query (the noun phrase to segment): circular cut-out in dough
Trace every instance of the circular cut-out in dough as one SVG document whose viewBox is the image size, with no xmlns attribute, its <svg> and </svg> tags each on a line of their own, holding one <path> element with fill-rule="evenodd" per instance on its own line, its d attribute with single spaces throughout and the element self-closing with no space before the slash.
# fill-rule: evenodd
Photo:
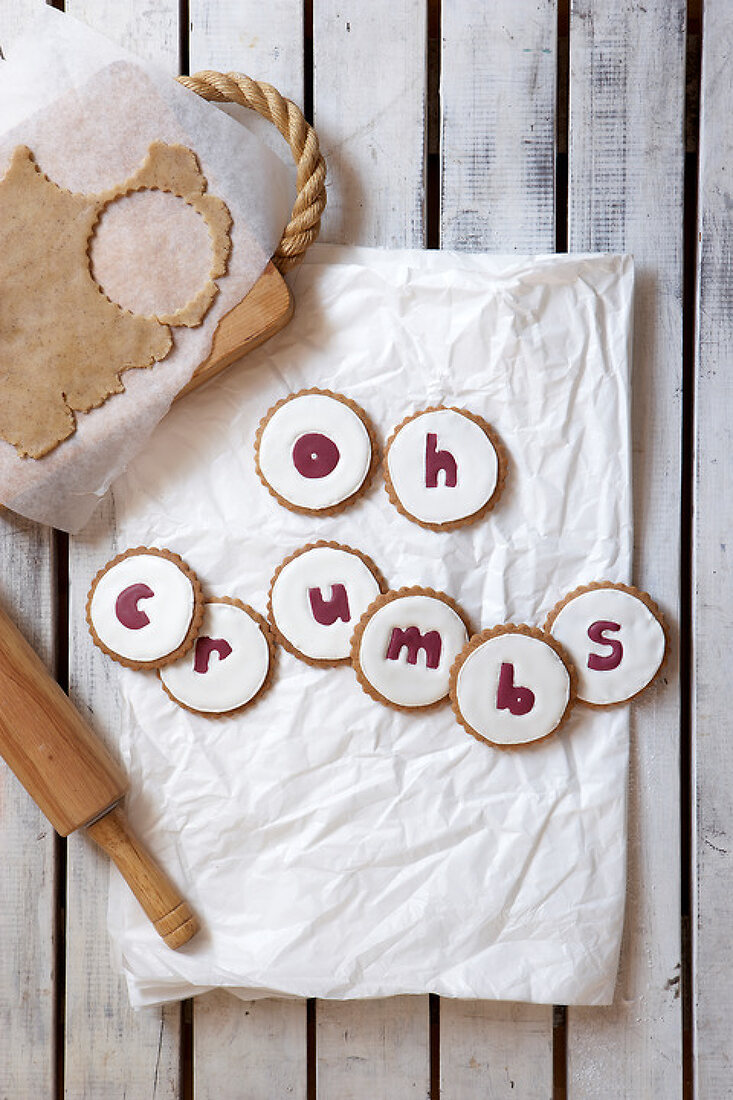
<svg viewBox="0 0 733 1100">
<path fill-rule="evenodd" d="M 364 691 L 377 701 L 397 709 L 424 710 L 442 703 L 448 695 L 451 665 L 468 639 L 469 629 L 464 612 L 448 595 L 428 588 L 406 587 L 380 595 L 364 613 L 353 635 L 351 646 L 351 660 L 358 680 Z"/>
<path fill-rule="evenodd" d="M 289 652 L 307 663 L 328 666 L 349 661 L 351 636 L 364 611 L 386 588 L 383 578 L 372 560 L 360 551 L 340 543 L 320 541 L 302 547 L 283 561 L 274 574 L 271 584 L 268 605 L 268 616 L 279 641 Z"/>
<path fill-rule="evenodd" d="M 87 620 L 93 640 L 105 653 L 123 665 L 138 669 L 161 667 L 183 655 L 193 645 L 203 614 L 203 598 L 201 586 L 196 576 L 179 556 L 167 550 L 139 547 L 120 554 L 101 569 L 92 583 L 87 602 Z"/>
<path fill-rule="evenodd" d="M 211 236 L 203 216 L 182 198 L 169 192 L 144 188 L 115 198 L 104 209 L 94 228 L 89 247 L 91 274 L 108 298 L 129 312 L 147 316 L 162 316 L 174 313 L 186 305 L 208 281 L 213 255 Z"/>
<path fill-rule="evenodd" d="M 667 646 L 663 614 L 648 594 L 634 587 L 610 582 L 598 582 L 574 590 L 554 607 L 544 626 L 562 645 L 570 655 L 576 667 L 578 676 L 578 699 L 591 706 L 605 707 L 623 704 L 634 698 L 652 682 L 664 662 Z"/>
<path fill-rule="evenodd" d="M 457 658 L 451 671 L 451 702 L 458 721 L 472 736 L 497 748 L 512 748 L 543 740 L 558 730 L 567 716 L 574 694 L 574 671 L 556 641 L 540 630 L 523 625 L 505 624 L 485 631 L 472 638 Z"/>
<path fill-rule="evenodd" d="M 434 406 L 408 416 L 393 432 L 386 445 L 384 468 L 385 487 L 392 503 L 405 517 L 430 530 L 447 531 L 475 522 L 487 514 L 496 504 L 504 487 L 507 466 L 506 453 L 493 428 L 479 416 L 467 410 L 452 407 Z"/>
<path fill-rule="evenodd" d="M 249 606 L 232 597 L 206 601 L 203 621 L 193 648 L 179 660 L 158 671 L 162 686 L 171 699 L 185 709 L 210 717 L 224 716 L 240 710 L 254 702 L 271 683 L 274 649 L 273 642 L 267 622 Z"/>
<path fill-rule="evenodd" d="M 270 409 L 260 423 L 255 440 L 255 457 L 257 472 L 264 485 L 279 502 L 292 511 L 312 515 L 335 514 L 350 505 L 367 487 L 379 458 L 374 430 L 365 412 L 349 398 L 326 390 L 310 389 L 290 395 Z"/>
</svg>

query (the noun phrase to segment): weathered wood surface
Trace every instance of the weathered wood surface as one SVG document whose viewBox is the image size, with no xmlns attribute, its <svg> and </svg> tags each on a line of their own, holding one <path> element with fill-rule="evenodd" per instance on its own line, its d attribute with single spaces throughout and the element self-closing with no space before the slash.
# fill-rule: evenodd
<svg viewBox="0 0 733 1100">
<path fill-rule="evenodd" d="M 328 202 L 321 232 L 323 241 L 391 247 L 422 247 L 425 243 L 425 216 L 427 44 L 426 5 L 420 0 L 375 0 L 367 5 L 356 1 L 319 0 L 313 7 L 313 50 L 314 118 L 328 166 Z M 429 1085 L 429 1004 L 427 996 L 356 1003 L 317 1002 L 317 1087 L 319 1096 L 357 1100 L 428 1095 Z"/>
<path fill-rule="evenodd" d="M 426 4 L 421 0 L 372 0 L 367 4 L 354 0 L 319 0 L 314 4 L 313 51 L 314 119 L 328 167 L 328 203 L 323 222 L 322 239 L 330 242 L 395 247 L 421 247 L 425 241 L 425 134 L 427 77 L 426 54 Z"/>
<path fill-rule="evenodd" d="M 442 177 L 440 220 L 441 247 L 463 250 L 545 252 L 554 250 L 557 12 L 554 0 L 509 0 L 489 5 L 480 0 L 450 0 L 443 4 L 441 68 L 442 77 L 441 122 Z M 552 1007 L 440 1000 L 440 1079 L 442 1100 L 473 1100 L 475 1096 L 543 1098 L 552 1094 Z"/>
<path fill-rule="evenodd" d="M 685 47 L 685 5 L 683 0 L 625 0 L 615 5 L 574 0 L 570 11 L 569 249 L 633 252 L 636 265 L 633 414 L 635 525 L 635 583 L 654 593 L 673 623 L 679 623 L 680 490 Z M 679 689 L 676 636 L 662 689 L 633 710 L 630 775 L 628 896 L 621 967 L 614 1005 L 608 1009 L 577 1009 L 568 1011 L 568 1096 L 575 1100 L 614 1096 L 670 1098 L 681 1095 L 682 1065 L 680 892 Z"/>
<path fill-rule="evenodd" d="M 112 966 L 106 927 L 109 862 L 86 836 L 73 834 L 68 840 L 65 1028 L 65 1096 L 70 1100 L 107 1100 L 111 1096 L 131 1096 L 154 1100 L 176 1100 L 180 1095 L 180 1005 L 135 1013 L 129 1006 L 125 984 Z M 120 712 L 116 666 L 88 642 L 84 608 L 89 585 L 98 568 L 116 553 L 113 507 L 109 499 L 80 537 L 69 540 L 69 691 L 74 701 L 114 752 Z M 66 10 L 95 29 L 175 74 L 179 68 L 179 36 L 178 3 L 172 0 L 152 4 L 134 0 L 67 0 Z"/>
<path fill-rule="evenodd" d="M 470 1100 L 485 1096 L 497 1100 L 546 1100 L 553 1095 L 553 1042 L 551 1008 L 547 1007 L 497 1002 L 455 1001 L 442 998 L 440 1004 L 441 1100 Z"/>
<path fill-rule="evenodd" d="M 317 1093 L 319 1100 L 364 1100 L 384 1097 L 396 1100 L 409 1097 L 422 1098 L 430 1095 L 429 1000 L 424 997 L 397 997 L 383 1000 L 339 1002 L 321 1001 L 317 1002 Z"/>
<path fill-rule="evenodd" d="M 65 0 L 64 10 L 135 54 L 175 75 L 180 71 L 179 53 L 180 29 L 178 0 L 101 0 Z"/>
<path fill-rule="evenodd" d="M 733 160 L 733 7 L 725 0 L 706 0 L 703 23 L 697 305 L 696 391 L 695 396 L 694 579 L 693 598 L 695 635 L 693 717 L 695 824 L 695 890 L 693 914 L 694 960 L 694 1052 L 696 1095 L 700 1100 L 722 1100 L 733 1095 L 733 1045 L 730 1019 L 733 1002 L 733 941 L 730 934 L 733 885 L 733 745 L 730 728 L 733 694 L 729 665 L 733 636 L 733 568 L 731 564 L 733 477 Z"/>
<path fill-rule="evenodd" d="M 195 1000 L 193 1008 L 193 1079 L 195 1100 L 239 1100 L 246 1080 L 246 1094 L 256 1100 L 265 1100 L 270 1096 L 291 1096 L 305 1100 L 307 1080 L 306 1049 L 306 1005 L 302 1002 L 270 999 L 248 1004 L 228 995 L 215 993 Z M 257 79 L 267 81 L 301 104 L 303 92 L 303 8 L 301 0 L 263 5 L 255 0 L 214 4 L 194 0 L 190 7 L 189 69 L 211 69 L 243 71 Z"/>
<path fill-rule="evenodd" d="M 129 1006 L 125 984 L 112 966 L 106 929 L 109 862 L 85 834 L 72 834 L 68 841 L 67 895 L 65 1038 L 65 1094 L 69 1100 L 105 1100 L 114 1095 L 126 1095 L 155 1100 L 176 1100 L 179 1096 L 179 1005 L 133 1013 Z M 102 564 L 116 553 L 113 506 L 108 500 L 80 537 L 70 540 L 69 587 L 69 686 L 72 699 L 114 753 L 120 712 L 117 667 L 94 646 L 89 645 L 84 609 L 90 581 Z"/>
<path fill-rule="evenodd" d="M 554 251 L 555 240 L 555 155 L 557 56 L 557 0 L 502 0 L 490 4 L 477 0 L 446 0 L 443 5 L 442 24 L 441 90 L 442 130 L 441 247 L 453 249 L 529 253 Z"/>
<path fill-rule="evenodd" d="M 57 1077 L 56 1060 L 57 1040 L 56 1019 L 58 935 L 63 935 L 56 900 L 61 846 L 51 826 L 4 763 L 0 759 L 0 888 L 3 900 L 0 909 L 0 1099 L 9 1100 L 22 1096 L 52 1100 Z M 55 546 L 53 532 L 0 509 L 0 599 L 4 608 L 27 637 L 52 672 L 57 673 L 57 608 L 55 592 Z M 0 49 L 24 29 L 38 4 L 32 0 L 15 3 L 4 0 L 0 3 Z"/>
<path fill-rule="evenodd" d="M 44 0 L 4 0 L 0 6 L 0 50 L 4 52 L 6 47 L 20 34 L 24 33 L 37 10 Z"/>
<path fill-rule="evenodd" d="M 571 0 L 569 248 L 635 251 L 638 263 L 635 404 L 636 581 L 659 595 L 672 621 L 678 621 L 682 212 L 685 14 L 683 0 Z M 50 830 L 15 780 L 0 768 L 0 866 L 6 901 L 0 913 L 0 1097 L 54 1097 L 56 1035 L 65 1054 L 64 1093 L 71 1097 L 182 1097 L 180 1008 L 131 1013 L 123 985 L 111 969 L 106 929 L 107 864 L 84 838 L 72 837 L 68 849 L 65 975 L 55 973 L 55 842 Z M 729 693 L 724 670 L 731 584 L 724 536 L 731 440 L 724 408 L 730 406 L 730 189 L 733 17 L 727 0 L 708 0 L 705 7 L 697 412 L 696 589 L 697 916 L 695 990 L 698 1095 L 705 1100 L 731 1095 L 732 1042 L 726 1016 L 733 968 L 728 932 L 729 843 L 733 809 L 727 785 Z M 556 0 L 451 0 L 442 5 L 442 83 L 440 237 L 443 247 L 552 251 L 555 237 L 555 84 L 558 54 Z M 614 1007 L 568 1012 L 568 1095 L 573 1098 L 681 1096 L 678 706 L 676 656 L 667 672 L 668 688 L 638 709 L 633 731 L 630 800 L 630 886 L 621 976 Z M 427 6 L 424 0 L 314 1 L 313 22 L 314 113 L 329 164 L 329 204 L 323 239 L 390 246 L 422 246 L 426 240 Z M 188 68 L 238 69 L 271 82 L 302 103 L 308 81 L 304 0 L 226 0 L 67 0 L 66 9 L 173 73 L 189 55 Z M 267 1001 L 249 1005 L 217 992 L 198 999 L 193 1009 L 193 1100 L 307 1096 L 306 1011 L 302 1002 Z M 430 1023 L 427 997 L 388 1001 L 316 1004 L 314 1084 L 319 1098 L 426 1096 L 430 1080 Z M 478 1096 L 551 1096 L 552 1044 L 550 1008 L 440 1001 L 441 1092 L 445 1100 L 471 1100 Z M 70 541 L 70 684 L 75 699 L 110 745 L 116 736 L 114 670 L 86 641 L 81 610 L 90 576 L 115 551 L 113 515 L 107 505 L 81 537 Z M 50 662 L 53 658 L 52 538 L 48 532 L 0 515 L 3 602 Z M 22 27 L 43 0 L 0 0 L 0 44 Z M 63 1012 L 54 1027 L 56 983 L 61 983 Z M 191 34 L 178 22 L 187 7 Z"/>
<path fill-rule="evenodd" d="M 218 990 L 198 997 L 194 1003 L 194 1100 L 240 1100 L 244 1097 L 261 1100 L 287 1097 L 291 1100 L 307 1100 L 307 1040 L 305 1007 L 302 1001 L 269 999 L 245 1003 L 226 992 Z"/>
<path fill-rule="evenodd" d="M 56 845 L 54 831 L 12 773 L 0 759 L 0 954 L 0 1098 L 10 1100 L 24 1095 L 51 1100 L 55 1078 L 55 1045 L 54 1028 L 56 961 Z M 53 577 L 53 537 L 50 531 L 0 510 L 0 597 L 3 607 L 38 651 L 51 671 L 55 671 L 56 656 L 55 635 L 56 616 Z"/>
<path fill-rule="evenodd" d="M 203 69 L 244 72 L 255 79 L 267 81 L 302 106 L 304 93 L 304 52 L 303 48 L 304 10 L 303 0 L 269 0 L 265 4 L 251 0 L 189 0 L 189 68 L 191 72 Z"/>
</svg>

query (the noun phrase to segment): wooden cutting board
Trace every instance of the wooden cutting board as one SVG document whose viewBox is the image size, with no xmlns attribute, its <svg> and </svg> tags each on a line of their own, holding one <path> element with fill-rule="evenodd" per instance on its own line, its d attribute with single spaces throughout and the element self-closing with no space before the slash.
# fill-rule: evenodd
<svg viewBox="0 0 733 1100">
<path fill-rule="evenodd" d="M 177 395 L 176 400 L 207 382 L 229 365 L 263 343 L 285 326 L 291 318 L 294 310 L 294 301 L 288 285 L 273 263 L 269 262 L 262 275 L 244 299 L 221 319 L 214 334 L 211 351 L 208 357 L 195 371 L 190 381 Z"/>
</svg>

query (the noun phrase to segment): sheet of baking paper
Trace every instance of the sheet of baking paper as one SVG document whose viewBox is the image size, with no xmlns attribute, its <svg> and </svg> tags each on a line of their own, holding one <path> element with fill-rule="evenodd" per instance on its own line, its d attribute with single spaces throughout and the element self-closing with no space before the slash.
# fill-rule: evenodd
<svg viewBox="0 0 733 1100">
<path fill-rule="evenodd" d="M 74 532 L 86 522 L 101 496 L 145 443 L 177 392 L 207 355 L 217 323 L 252 287 L 278 243 L 292 202 L 292 178 L 281 160 L 243 126 L 148 64 L 144 64 L 72 18 L 45 7 L 28 36 L 4 48 L 8 59 L 0 64 L 0 175 L 6 170 L 11 153 L 18 144 L 29 145 L 42 171 L 64 188 L 95 193 L 125 180 L 141 164 L 153 139 L 186 145 L 197 153 L 210 192 L 224 199 L 233 217 L 232 248 L 227 275 L 218 281 L 219 293 L 201 327 L 173 329 L 174 348 L 166 359 L 150 369 L 124 372 L 125 391 L 89 414 L 78 414 L 77 432 L 41 460 L 20 459 L 12 446 L 0 440 L 0 501 L 23 515 Z M 147 290 L 159 299 L 175 276 L 153 255 L 143 273 L 122 248 L 117 257 L 108 237 L 105 271 L 117 265 L 116 288 L 130 288 L 121 301 L 132 305 L 143 275 Z M 207 254 L 202 257 L 198 236 L 188 232 L 185 219 L 171 219 L 169 247 L 186 271 L 205 271 Z M 126 223 L 134 233 L 136 222 Z"/>
<path fill-rule="evenodd" d="M 299 308 L 290 327 L 195 397 L 177 405 L 115 488 L 119 549 L 142 544 L 173 548 L 195 569 L 211 594 L 237 596 L 264 613 L 270 577 L 281 560 L 302 544 L 321 537 L 350 544 L 370 554 L 393 587 L 416 584 L 441 588 L 460 602 L 477 629 L 508 620 L 540 625 L 555 602 L 575 585 L 601 578 L 629 582 L 632 546 L 629 423 L 629 344 L 633 273 L 629 256 L 521 258 L 322 247 L 313 249 L 293 280 Z M 594 712 L 577 707 L 560 735 L 528 750 L 502 753 L 474 740 L 455 722 L 448 706 L 423 715 L 389 711 L 363 694 L 350 668 L 314 669 L 281 650 L 272 690 L 247 712 L 217 721 L 178 710 L 152 674 L 121 670 L 120 692 L 126 703 L 120 746 L 131 776 L 130 817 L 202 917 L 204 931 L 176 954 L 164 947 L 123 883 L 113 881 L 110 920 L 117 958 L 138 1006 L 221 985 L 248 999 L 266 994 L 350 998 L 433 992 L 444 996 L 572 1004 L 607 1004 L 614 990 L 625 896 L 628 708 Z M 343 392 L 367 409 L 382 439 L 410 412 L 437 402 L 467 407 L 495 425 L 511 459 L 505 495 L 484 521 L 451 533 L 430 533 L 397 514 L 379 481 L 354 507 L 333 518 L 302 517 L 280 507 L 255 476 L 252 440 L 265 410 L 292 391 L 315 385 Z"/>
</svg>

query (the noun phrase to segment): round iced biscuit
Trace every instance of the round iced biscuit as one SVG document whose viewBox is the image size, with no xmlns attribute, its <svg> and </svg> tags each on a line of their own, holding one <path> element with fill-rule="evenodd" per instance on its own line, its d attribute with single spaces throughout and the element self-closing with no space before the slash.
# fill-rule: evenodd
<svg viewBox="0 0 733 1100">
<path fill-rule="evenodd" d="M 350 505 L 367 487 L 379 457 L 374 430 L 365 412 L 349 398 L 326 390 L 311 389 L 298 392 L 277 403 L 260 422 L 255 440 L 255 457 L 257 472 L 264 485 L 281 504 L 292 511 L 312 515 L 335 514 Z"/>
<path fill-rule="evenodd" d="M 472 736 L 497 748 L 512 748 L 543 740 L 557 731 L 564 722 L 573 699 L 574 672 L 558 644 L 542 631 L 523 625 L 506 624 L 483 632 L 471 639 L 458 657 L 451 672 L 451 702 L 458 721 Z"/>
<path fill-rule="evenodd" d="M 223 716 L 240 710 L 258 698 L 271 682 L 274 652 L 273 640 L 266 621 L 249 606 L 236 599 L 224 598 L 206 601 L 203 621 L 193 648 L 179 660 L 158 671 L 162 686 L 171 699 L 185 709 L 207 716 Z"/>
<path fill-rule="evenodd" d="M 577 670 L 578 680 L 578 699 L 591 706 L 606 707 L 623 704 L 634 698 L 650 684 L 661 668 L 666 654 L 667 642 L 662 613 L 649 595 L 631 586 L 607 582 L 600 582 L 578 588 L 565 597 L 550 612 L 545 627 L 562 645 L 570 655 Z"/>
<path fill-rule="evenodd" d="M 351 637 L 355 626 L 368 606 L 387 588 L 374 562 L 359 550 L 334 542 L 319 541 L 302 547 L 283 561 L 276 571 L 271 582 L 268 605 L 268 616 L 279 642 L 293 655 L 310 664 L 328 666 L 349 661 Z"/>
<path fill-rule="evenodd" d="M 422 587 L 410 587 L 386 592 L 375 600 L 363 615 L 353 635 L 351 646 L 351 660 L 358 680 L 364 691 L 377 701 L 401 710 L 423 710 L 440 704 L 448 696 L 451 665 L 468 639 L 469 631 L 465 615 L 456 603 L 444 593 Z"/>
<path fill-rule="evenodd" d="M 479 416 L 464 409 L 436 406 L 418 412 L 405 419 L 393 432 L 386 445 L 384 468 L 385 487 L 392 503 L 408 519 L 431 530 L 451 530 L 475 522 L 487 514 L 496 505 L 505 483 L 507 462 L 505 451 L 492 427 Z"/>
<path fill-rule="evenodd" d="M 90 633 L 96 645 L 117 662 L 135 669 L 158 668 L 179 658 L 192 646 L 203 616 L 203 597 L 200 583 L 193 572 L 178 555 L 164 549 L 138 547 L 126 551 L 108 562 L 95 576 L 87 600 L 86 615 Z"/>
</svg>

